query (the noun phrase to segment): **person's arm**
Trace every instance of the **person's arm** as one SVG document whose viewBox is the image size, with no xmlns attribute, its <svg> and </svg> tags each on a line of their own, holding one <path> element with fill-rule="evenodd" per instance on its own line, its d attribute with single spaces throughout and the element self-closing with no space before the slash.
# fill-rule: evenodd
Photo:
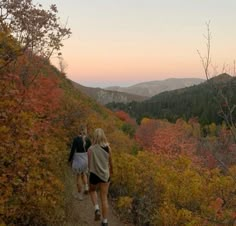
<svg viewBox="0 0 236 226">
<path fill-rule="evenodd" d="M 90 171 L 90 164 L 91 154 L 91 150 L 89 148 L 87 152 L 88 156 L 88 168 Z"/>
<path fill-rule="evenodd" d="M 111 149 L 109 146 L 109 167 L 110 177 L 113 173 L 113 168 L 112 155 Z"/>
<path fill-rule="evenodd" d="M 91 141 L 87 136 L 86 139 L 86 143 L 85 147 L 86 151 L 86 153 L 91 145 Z"/>
<path fill-rule="evenodd" d="M 74 159 L 73 158 L 76 148 L 76 139 L 74 139 L 73 142 L 70 153 L 69 157 L 68 162 L 70 162 Z"/>
</svg>

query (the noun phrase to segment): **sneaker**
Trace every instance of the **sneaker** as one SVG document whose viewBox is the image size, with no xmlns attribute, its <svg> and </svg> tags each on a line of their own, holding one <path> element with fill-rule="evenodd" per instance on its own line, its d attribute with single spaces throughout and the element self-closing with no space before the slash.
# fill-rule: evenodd
<svg viewBox="0 0 236 226">
<path fill-rule="evenodd" d="M 83 193 L 81 192 L 82 193 L 78 193 L 78 198 L 81 202 L 83 199 Z"/>
<path fill-rule="evenodd" d="M 83 200 L 83 193 L 81 192 L 82 193 L 77 192 L 73 194 L 74 198 L 80 200 L 80 201 Z"/>
<path fill-rule="evenodd" d="M 96 210 L 95 211 L 95 218 L 94 219 L 95 221 L 99 221 L 101 217 L 100 210 L 98 209 Z"/>
<path fill-rule="evenodd" d="M 88 194 L 89 193 L 89 189 L 88 184 L 86 184 L 84 190 L 84 194 Z"/>
<path fill-rule="evenodd" d="M 77 192 L 73 192 L 73 197 L 77 199 L 79 197 L 79 193 Z"/>
<path fill-rule="evenodd" d="M 102 226 L 108 226 L 108 223 L 106 223 L 102 222 L 101 225 Z"/>
</svg>

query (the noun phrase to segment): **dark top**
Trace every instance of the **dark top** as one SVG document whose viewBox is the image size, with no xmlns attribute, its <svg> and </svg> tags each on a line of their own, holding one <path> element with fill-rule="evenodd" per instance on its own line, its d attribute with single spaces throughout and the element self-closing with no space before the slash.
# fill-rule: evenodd
<svg viewBox="0 0 236 226">
<path fill-rule="evenodd" d="M 80 153 L 88 152 L 87 151 L 90 146 L 91 146 L 91 142 L 89 138 L 87 136 L 85 139 L 85 145 L 83 144 L 83 140 L 82 136 L 77 136 L 79 137 L 75 137 L 73 141 L 69 157 L 68 161 L 71 162 L 73 158 L 75 152 Z"/>
<path fill-rule="evenodd" d="M 101 146 L 108 154 L 109 152 L 109 147 L 107 146 L 103 146 L 105 147 Z"/>
</svg>

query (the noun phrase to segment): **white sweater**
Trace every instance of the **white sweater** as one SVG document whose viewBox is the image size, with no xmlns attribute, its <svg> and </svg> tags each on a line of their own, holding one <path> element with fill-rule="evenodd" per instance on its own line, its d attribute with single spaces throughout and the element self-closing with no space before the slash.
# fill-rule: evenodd
<svg viewBox="0 0 236 226">
<path fill-rule="evenodd" d="M 104 150 L 100 145 L 96 144 L 94 145 L 93 145 L 89 148 L 90 152 L 90 160 L 89 164 L 90 172 L 91 172 L 97 175 L 100 179 L 107 182 L 110 176 L 109 169 L 109 153 Z"/>
</svg>

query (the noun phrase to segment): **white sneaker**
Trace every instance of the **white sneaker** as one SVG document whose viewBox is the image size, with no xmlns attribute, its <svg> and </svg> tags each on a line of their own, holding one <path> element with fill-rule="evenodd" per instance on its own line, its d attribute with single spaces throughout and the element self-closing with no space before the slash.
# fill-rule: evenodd
<svg viewBox="0 0 236 226">
<path fill-rule="evenodd" d="M 89 193 L 89 189 L 88 184 L 86 184 L 84 190 L 84 194 L 88 194 Z"/>
<path fill-rule="evenodd" d="M 74 191 L 73 196 L 75 199 L 83 200 L 83 193 L 82 192 L 78 193 L 80 192 L 75 192 Z"/>
<path fill-rule="evenodd" d="M 78 198 L 79 193 L 76 191 L 74 192 L 72 193 L 74 194 L 72 194 L 74 198 Z"/>
<path fill-rule="evenodd" d="M 78 198 L 81 202 L 83 199 L 83 192 L 79 192 L 81 193 L 78 193 Z"/>
</svg>

